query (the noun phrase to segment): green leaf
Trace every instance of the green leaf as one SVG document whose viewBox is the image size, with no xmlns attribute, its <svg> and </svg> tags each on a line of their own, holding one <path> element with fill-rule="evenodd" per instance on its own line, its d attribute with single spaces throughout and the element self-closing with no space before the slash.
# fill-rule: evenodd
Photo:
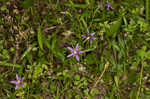
<svg viewBox="0 0 150 99">
<path fill-rule="evenodd" d="M 39 46 L 42 51 L 43 49 L 43 38 L 41 30 L 41 26 L 39 25 L 38 29 L 38 33 L 37 37 Z"/>
<path fill-rule="evenodd" d="M 117 50 L 118 51 L 120 51 L 120 49 L 116 42 L 114 41 L 112 41 L 112 44 L 113 48 Z"/>
<path fill-rule="evenodd" d="M 150 95 L 150 90 L 146 90 L 144 93 L 147 95 Z"/>
<path fill-rule="evenodd" d="M 146 58 L 150 59 L 150 51 L 149 49 L 146 53 Z"/>
<path fill-rule="evenodd" d="M 4 61 L 0 61 L 0 66 L 5 66 L 12 67 L 21 68 L 22 66 L 23 65 L 16 64 L 8 63 Z"/>
<path fill-rule="evenodd" d="M 81 4 L 77 3 L 79 4 L 75 3 L 77 4 L 74 3 L 70 0 L 68 4 L 67 2 L 65 5 L 70 7 L 79 8 L 88 8 L 88 5 L 84 4 Z"/>
<path fill-rule="evenodd" d="M 119 80 L 117 76 L 115 76 L 114 78 L 117 88 L 119 85 Z"/>
<path fill-rule="evenodd" d="M 87 61 L 87 65 L 90 65 L 96 63 L 96 61 L 98 61 L 95 54 L 88 54 L 86 57 Z"/>
<path fill-rule="evenodd" d="M 143 47 L 139 50 L 137 50 L 137 55 L 141 57 L 143 59 L 146 55 L 145 56 L 146 52 L 147 46 L 141 46 Z"/>
<path fill-rule="evenodd" d="M 149 3 L 150 1 L 148 0 L 146 0 L 146 14 L 145 12 L 146 17 L 146 21 L 148 24 L 149 20 L 149 11 L 150 7 Z"/>
<path fill-rule="evenodd" d="M 83 91 L 85 96 L 88 96 L 89 94 L 89 89 L 86 89 Z"/>
<path fill-rule="evenodd" d="M 29 54 L 29 53 L 35 45 L 34 43 L 33 45 L 29 46 L 29 48 L 25 51 L 21 57 L 21 60 L 23 60 L 25 56 Z"/>
<path fill-rule="evenodd" d="M 8 10 L 7 9 L 6 5 L 3 5 L 0 9 L 2 11 Z"/>
<path fill-rule="evenodd" d="M 35 67 L 35 68 L 33 72 L 33 83 L 35 83 L 37 78 L 38 78 L 38 76 L 42 73 L 43 69 L 42 70 L 42 65 L 40 63 L 36 66 Z"/>
<path fill-rule="evenodd" d="M 80 75 L 75 75 L 75 80 L 80 80 Z"/>
<path fill-rule="evenodd" d="M 118 33 L 122 23 L 122 18 L 119 18 L 113 25 L 110 30 L 110 34 L 107 36 L 113 36 L 111 37 L 115 38 L 117 34 Z"/>
<path fill-rule="evenodd" d="M 55 92 L 56 90 L 56 86 L 54 82 L 51 82 L 50 85 L 50 90 L 49 88 L 50 92 Z"/>
<path fill-rule="evenodd" d="M 32 7 L 34 3 L 34 0 L 24 0 L 23 4 L 22 2 L 22 7 L 27 9 L 28 8 Z"/>
<path fill-rule="evenodd" d="M 100 91 L 96 88 L 93 88 L 90 93 L 93 97 L 94 96 L 98 94 L 99 92 Z"/>
<path fill-rule="evenodd" d="M 80 83 L 80 81 L 74 81 L 74 85 L 79 85 Z"/>
<path fill-rule="evenodd" d="M 43 42 L 46 47 L 50 50 L 51 48 L 49 41 L 43 36 L 44 42 Z"/>
<path fill-rule="evenodd" d="M 81 20 L 85 28 L 87 28 L 87 24 L 82 16 Z"/>
</svg>

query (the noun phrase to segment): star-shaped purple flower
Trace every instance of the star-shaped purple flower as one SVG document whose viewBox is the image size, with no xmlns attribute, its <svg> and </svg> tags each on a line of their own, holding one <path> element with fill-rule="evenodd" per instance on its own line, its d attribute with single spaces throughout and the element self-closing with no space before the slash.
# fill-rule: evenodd
<svg viewBox="0 0 150 99">
<path fill-rule="evenodd" d="M 95 34 L 95 32 L 91 33 L 89 33 L 88 30 L 86 35 L 82 35 L 82 37 L 84 37 L 88 40 L 89 40 L 91 44 L 92 42 L 92 40 L 96 40 L 96 38 L 92 36 L 96 35 Z"/>
<path fill-rule="evenodd" d="M 12 81 L 10 82 L 16 84 L 15 90 L 16 89 L 17 89 L 20 84 L 23 88 L 24 86 L 22 83 L 22 82 L 24 78 L 23 76 L 20 80 L 17 74 L 16 75 L 16 79 L 18 80 L 14 81 Z"/>
<path fill-rule="evenodd" d="M 111 10 L 115 9 L 111 6 L 112 2 L 108 2 L 107 0 L 107 3 L 103 6 L 106 7 L 106 10 Z"/>
<path fill-rule="evenodd" d="M 72 53 L 67 56 L 67 57 L 71 57 L 71 56 L 75 55 L 75 56 L 77 60 L 78 61 L 79 61 L 79 57 L 78 54 L 84 53 L 84 51 L 80 51 L 78 50 L 79 44 L 77 44 L 75 48 L 76 49 L 70 48 L 72 47 L 67 47 Z"/>
</svg>

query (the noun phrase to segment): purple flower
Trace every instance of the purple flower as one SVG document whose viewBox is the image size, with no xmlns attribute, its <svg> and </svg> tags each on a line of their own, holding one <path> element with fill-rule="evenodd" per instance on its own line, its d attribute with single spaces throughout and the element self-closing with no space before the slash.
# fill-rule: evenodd
<svg viewBox="0 0 150 99">
<path fill-rule="evenodd" d="M 106 7 L 106 10 L 111 10 L 115 9 L 111 6 L 112 2 L 108 2 L 107 0 L 107 3 L 103 6 Z"/>
<path fill-rule="evenodd" d="M 86 39 L 91 41 L 89 42 L 92 43 L 92 40 L 96 40 L 96 38 L 92 36 L 96 35 L 95 34 L 95 32 L 90 34 L 87 30 L 87 34 L 86 35 L 82 35 L 82 37 L 88 38 Z"/>
<path fill-rule="evenodd" d="M 78 50 L 79 44 L 77 44 L 75 48 L 76 49 L 70 48 L 72 47 L 67 47 L 72 53 L 67 56 L 67 57 L 71 57 L 71 56 L 75 55 L 75 56 L 77 60 L 78 61 L 79 61 L 79 57 L 78 54 L 84 53 L 84 51 L 80 51 Z"/>
<path fill-rule="evenodd" d="M 20 80 L 19 78 L 17 74 L 16 73 L 16 77 L 17 81 L 11 81 L 11 83 L 15 83 L 16 85 L 15 89 L 17 89 L 20 84 L 23 88 L 24 86 L 22 83 L 22 82 L 24 78 L 23 76 Z"/>
</svg>

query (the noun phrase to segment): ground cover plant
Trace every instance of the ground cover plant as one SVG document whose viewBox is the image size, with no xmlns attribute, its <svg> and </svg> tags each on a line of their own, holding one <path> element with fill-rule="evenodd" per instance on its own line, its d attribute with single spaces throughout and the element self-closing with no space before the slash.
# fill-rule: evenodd
<svg viewBox="0 0 150 99">
<path fill-rule="evenodd" d="M 0 99 L 150 99 L 150 29 L 149 20 L 150 13 L 149 9 L 150 1 L 148 0 L 0 0 Z"/>
</svg>

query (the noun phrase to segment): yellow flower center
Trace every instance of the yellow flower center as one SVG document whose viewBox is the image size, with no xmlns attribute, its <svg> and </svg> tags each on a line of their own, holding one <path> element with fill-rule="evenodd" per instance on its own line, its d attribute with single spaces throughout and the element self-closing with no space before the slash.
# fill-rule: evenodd
<svg viewBox="0 0 150 99">
<path fill-rule="evenodd" d="M 75 49 L 73 53 L 76 54 L 77 54 L 77 51 Z"/>
<path fill-rule="evenodd" d="M 19 85 L 20 81 L 20 80 L 18 80 L 17 82 Z"/>
</svg>

